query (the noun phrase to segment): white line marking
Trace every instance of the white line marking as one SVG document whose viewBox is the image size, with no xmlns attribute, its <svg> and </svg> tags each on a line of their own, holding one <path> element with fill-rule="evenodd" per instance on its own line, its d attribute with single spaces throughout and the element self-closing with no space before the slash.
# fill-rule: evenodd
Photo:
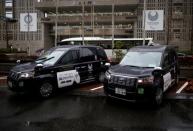
<svg viewBox="0 0 193 131">
<path fill-rule="evenodd" d="M 103 86 L 101 86 L 97 87 L 89 90 L 93 91 L 96 90 L 103 88 Z"/>
<path fill-rule="evenodd" d="M 7 76 L 2 76 L 4 77 L 0 77 L 0 80 L 4 80 L 7 79 Z"/>
<path fill-rule="evenodd" d="M 184 85 L 175 93 L 179 94 L 188 84 L 188 82 L 184 83 Z"/>
</svg>

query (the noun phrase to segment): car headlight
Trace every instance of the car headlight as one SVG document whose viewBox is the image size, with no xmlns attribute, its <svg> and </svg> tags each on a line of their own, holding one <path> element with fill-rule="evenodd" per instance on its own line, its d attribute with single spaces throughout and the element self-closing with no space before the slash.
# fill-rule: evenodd
<svg viewBox="0 0 193 131">
<path fill-rule="evenodd" d="M 145 84 L 149 84 L 153 83 L 154 79 L 154 77 L 153 76 L 150 76 L 146 77 L 138 79 L 138 83 Z"/>
<path fill-rule="evenodd" d="M 26 73 L 22 73 L 20 74 L 20 78 L 27 78 L 34 77 L 34 72 L 28 72 Z"/>
<path fill-rule="evenodd" d="M 106 79 L 110 80 L 111 76 L 111 75 L 107 70 L 105 74 Z"/>
</svg>

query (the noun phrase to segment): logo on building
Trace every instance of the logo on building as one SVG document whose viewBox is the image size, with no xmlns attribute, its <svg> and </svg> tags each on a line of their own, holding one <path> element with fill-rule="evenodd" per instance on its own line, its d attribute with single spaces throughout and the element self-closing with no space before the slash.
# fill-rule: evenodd
<svg viewBox="0 0 193 131">
<path fill-rule="evenodd" d="M 33 17 L 29 14 L 27 14 L 24 18 L 24 20 L 26 24 L 30 24 L 33 20 Z"/>
<path fill-rule="evenodd" d="M 145 13 L 145 30 L 154 31 L 161 30 L 159 31 L 163 30 L 164 18 L 164 11 L 162 10 L 146 10 Z"/>
<path fill-rule="evenodd" d="M 159 16 L 157 11 L 149 11 L 148 14 L 148 19 L 152 21 L 156 21 L 157 20 Z"/>
<path fill-rule="evenodd" d="M 30 31 L 28 32 L 32 31 L 36 32 L 37 30 L 37 13 L 20 13 L 20 31 L 23 32 L 27 32 Z"/>
</svg>

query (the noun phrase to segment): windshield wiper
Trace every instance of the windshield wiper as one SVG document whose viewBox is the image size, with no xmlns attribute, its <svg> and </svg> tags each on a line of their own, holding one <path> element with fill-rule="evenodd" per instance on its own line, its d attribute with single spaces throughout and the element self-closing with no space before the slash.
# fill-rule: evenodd
<svg viewBox="0 0 193 131">
<path fill-rule="evenodd" d="M 47 57 L 44 57 L 36 59 L 36 61 L 47 59 Z"/>
<path fill-rule="evenodd" d="M 52 59 L 56 57 L 53 56 L 49 58 L 44 57 L 36 60 L 37 61 L 42 60 L 44 60 L 38 63 L 42 63 Z"/>
<path fill-rule="evenodd" d="M 141 67 L 144 68 L 156 68 L 154 67 Z"/>
<path fill-rule="evenodd" d="M 132 67 L 136 67 L 140 68 L 140 66 L 132 65 L 123 65 L 126 66 Z"/>
</svg>

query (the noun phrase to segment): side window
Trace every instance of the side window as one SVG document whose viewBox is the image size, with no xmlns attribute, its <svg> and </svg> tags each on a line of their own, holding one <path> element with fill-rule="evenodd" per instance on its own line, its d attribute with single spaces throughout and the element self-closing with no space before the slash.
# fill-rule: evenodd
<svg viewBox="0 0 193 131">
<path fill-rule="evenodd" d="M 81 49 L 80 57 L 81 55 L 80 59 L 82 63 L 83 62 L 95 61 L 95 56 L 92 52 L 92 51 L 87 48 L 81 48 Z"/>
<path fill-rule="evenodd" d="M 68 51 L 62 58 L 59 63 L 60 64 L 64 65 L 65 64 L 71 64 L 78 63 L 79 62 L 78 51 L 74 50 L 70 50 L 72 51 Z"/>
<path fill-rule="evenodd" d="M 174 51 L 171 51 L 169 55 L 170 59 L 169 57 L 169 61 L 170 65 L 173 65 L 176 61 L 176 55 Z"/>
<path fill-rule="evenodd" d="M 168 67 L 169 65 L 169 55 L 167 51 L 164 55 L 163 66 L 164 67 Z"/>
<path fill-rule="evenodd" d="M 106 60 L 107 58 L 105 51 L 99 48 L 97 49 L 98 53 L 100 59 Z"/>
</svg>

